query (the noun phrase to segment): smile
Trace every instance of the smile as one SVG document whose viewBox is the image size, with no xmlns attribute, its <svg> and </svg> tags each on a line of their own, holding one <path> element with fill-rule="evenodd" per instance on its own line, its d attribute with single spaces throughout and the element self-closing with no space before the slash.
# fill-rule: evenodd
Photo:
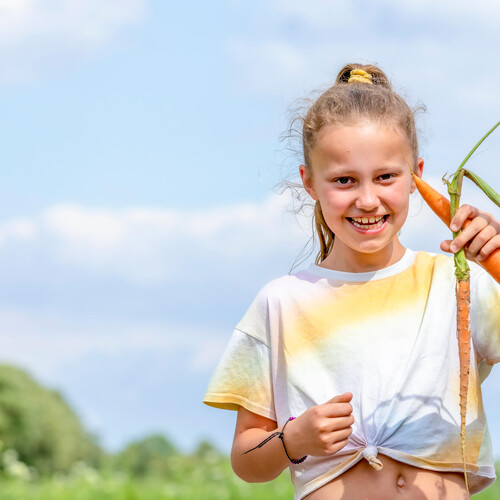
<svg viewBox="0 0 500 500">
<path fill-rule="evenodd" d="M 378 217 L 347 217 L 350 223 L 356 227 L 363 230 L 376 230 L 382 227 L 388 217 L 387 213 L 386 215 Z"/>
</svg>

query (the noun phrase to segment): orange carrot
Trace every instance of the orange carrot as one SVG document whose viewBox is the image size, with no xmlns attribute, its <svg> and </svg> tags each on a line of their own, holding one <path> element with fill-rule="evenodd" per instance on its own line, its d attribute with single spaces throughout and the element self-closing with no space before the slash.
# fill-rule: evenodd
<svg viewBox="0 0 500 500">
<path fill-rule="evenodd" d="M 462 460 L 467 494 L 469 493 L 466 464 L 465 440 L 468 381 L 470 362 L 470 272 L 463 248 L 454 254 L 456 282 L 457 314 L 457 333 L 459 353 L 460 388 L 459 393 L 461 422 L 460 427 Z M 493 190 L 489 185 L 475 174 L 463 168 L 472 155 L 486 138 L 500 125 L 500 120 L 483 136 L 464 159 L 453 176 L 451 181 L 446 181 L 451 202 L 418 177 L 413 174 L 411 165 L 407 162 L 418 190 L 431 209 L 442 219 L 445 224 L 449 227 L 451 219 L 459 207 L 463 177 L 466 176 L 476 184 L 496 205 L 500 207 L 500 195 Z M 500 249 L 496 249 L 485 260 L 477 262 L 500 284 Z M 466 220 L 462 227 L 466 227 L 471 220 Z M 453 231 L 453 237 L 457 236 L 459 232 Z"/>
<path fill-rule="evenodd" d="M 470 308 L 470 282 L 468 278 L 457 280 L 456 292 L 457 302 L 457 331 L 459 355 L 459 370 L 460 388 L 459 392 L 461 421 L 460 426 L 461 445 L 465 482 L 467 493 L 469 494 L 468 482 L 466 471 L 465 444 L 466 422 L 469 371 L 470 367 L 470 316 L 469 312 Z"/>
<path fill-rule="evenodd" d="M 413 178 L 420 193 L 425 201 L 438 217 L 449 227 L 451 222 L 450 211 L 450 204 L 449 200 L 438 192 L 418 176 L 413 175 Z M 500 284 L 500 249 L 497 249 L 482 261 L 475 261 L 480 265 Z M 470 222 L 469 218 L 464 224 L 465 228 Z"/>
<path fill-rule="evenodd" d="M 456 291 L 457 303 L 457 331 L 459 358 L 460 387 L 459 391 L 460 407 L 460 425 L 461 447 L 465 484 L 468 495 L 469 491 L 466 469 L 465 444 L 468 383 L 470 364 L 470 282 L 468 277 L 457 279 Z M 450 208 L 450 202 L 443 196 L 420 178 L 412 174 L 420 193 L 426 202 L 448 227 L 451 221 Z M 500 253 L 498 249 L 480 264 L 500 283 Z M 492 272 L 496 271 L 496 277 Z"/>
</svg>

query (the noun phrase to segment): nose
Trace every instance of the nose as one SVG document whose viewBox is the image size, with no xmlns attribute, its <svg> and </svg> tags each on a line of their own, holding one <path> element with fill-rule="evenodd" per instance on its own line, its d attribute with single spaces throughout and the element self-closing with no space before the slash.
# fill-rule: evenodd
<svg viewBox="0 0 500 500">
<path fill-rule="evenodd" d="M 374 209 L 379 206 L 379 199 L 376 188 L 377 187 L 370 184 L 360 185 L 358 191 L 355 205 L 359 210 L 369 211 Z"/>
</svg>

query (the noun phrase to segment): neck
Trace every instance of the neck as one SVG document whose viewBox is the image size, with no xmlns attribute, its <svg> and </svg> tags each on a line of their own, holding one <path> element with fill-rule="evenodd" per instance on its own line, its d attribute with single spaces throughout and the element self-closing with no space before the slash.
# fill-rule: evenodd
<svg viewBox="0 0 500 500">
<path fill-rule="evenodd" d="M 321 267 L 344 272 L 351 272 L 355 273 L 376 271 L 391 266 L 400 260 L 403 256 L 406 248 L 397 240 L 378 252 L 369 253 L 357 252 L 351 249 L 347 252 L 345 247 L 341 249 L 339 247 L 343 245 L 334 240 L 333 248 L 326 259 L 319 264 Z"/>
</svg>

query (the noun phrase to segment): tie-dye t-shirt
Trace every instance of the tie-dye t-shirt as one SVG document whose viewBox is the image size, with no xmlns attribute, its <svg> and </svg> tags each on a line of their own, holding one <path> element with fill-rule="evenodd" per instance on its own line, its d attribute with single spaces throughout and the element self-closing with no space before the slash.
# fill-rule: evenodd
<svg viewBox="0 0 500 500">
<path fill-rule="evenodd" d="M 371 273 L 347 273 L 330 270 L 314 265 L 305 270 L 274 280 L 262 289 L 237 327 L 210 383 L 203 402 L 214 407 L 237 410 L 239 406 L 283 425 L 290 416 L 298 416 L 311 406 L 325 403 L 334 396 L 347 392 L 353 392 L 352 404 L 355 421 L 349 442 L 340 452 L 328 457 L 308 457 L 302 464 L 290 465 L 296 500 L 300 499 L 338 476 L 368 455 L 382 454 L 410 465 L 436 471 L 462 471 L 460 436 L 459 367 L 456 328 L 455 278 L 452 257 L 407 250 L 404 257 L 392 266 Z M 488 374 L 492 365 L 500 360 L 500 286 L 477 265 L 471 263 L 471 319 L 472 341 L 466 432 L 466 459 L 471 493 L 477 493 L 491 484 L 495 478 L 492 450 L 482 400 L 480 384 Z"/>
</svg>

